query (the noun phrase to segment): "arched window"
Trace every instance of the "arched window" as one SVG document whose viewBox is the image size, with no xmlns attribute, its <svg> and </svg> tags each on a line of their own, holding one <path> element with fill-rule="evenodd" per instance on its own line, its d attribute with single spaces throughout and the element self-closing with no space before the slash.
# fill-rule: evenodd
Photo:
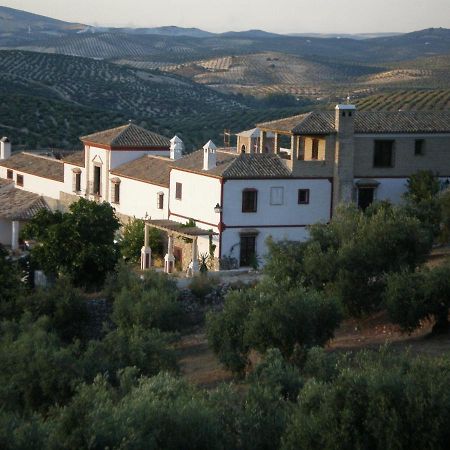
<svg viewBox="0 0 450 450">
<path fill-rule="evenodd" d="M 241 153 L 246 153 L 246 146 L 244 145 L 242 145 L 241 149 Z"/>
</svg>

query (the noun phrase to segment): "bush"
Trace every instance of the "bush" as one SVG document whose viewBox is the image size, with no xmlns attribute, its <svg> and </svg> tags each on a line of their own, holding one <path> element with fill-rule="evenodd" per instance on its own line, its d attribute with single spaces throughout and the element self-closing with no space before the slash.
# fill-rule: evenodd
<svg viewBox="0 0 450 450">
<path fill-rule="evenodd" d="M 323 345 L 332 338 L 335 330 L 340 324 L 341 316 L 339 304 L 333 298 L 326 298 L 323 294 L 313 291 L 309 291 L 300 286 L 296 288 L 287 288 L 281 285 L 275 286 L 269 282 L 261 284 L 258 288 L 258 295 L 250 312 L 246 324 L 245 339 L 252 348 L 262 353 L 266 352 L 270 348 L 278 348 L 285 358 L 290 358 L 297 351 L 302 351 L 307 348 L 319 345 Z"/>
<path fill-rule="evenodd" d="M 223 311 L 218 313 L 208 312 L 206 318 L 206 326 L 208 342 L 222 364 L 228 369 L 239 374 L 243 374 L 248 363 L 248 355 L 250 347 L 245 339 L 246 322 L 255 299 L 255 290 L 244 290 L 242 291 L 232 291 L 226 296 Z"/>
<path fill-rule="evenodd" d="M 129 366 L 135 367 L 139 374 L 150 376 L 155 375 L 161 371 L 177 371 L 176 357 L 172 345 L 176 336 L 161 332 L 156 329 L 147 330 L 137 326 L 130 329 L 117 329 L 108 333 L 101 341 L 90 341 L 83 358 L 84 376 L 86 380 L 93 380 L 98 373 L 107 374 L 115 385 L 117 381 L 115 377 L 119 370 Z"/>
<path fill-rule="evenodd" d="M 305 448 L 313 450 L 376 449 L 414 449 L 432 450 L 446 449 L 450 440 L 450 394 L 448 387 L 450 380 L 450 362 L 448 358 L 413 357 L 406 355 L 384 351 L 374 354 L 364 352 L 356 356 L 351 363 L 343 366 L 332 383 L 319 382 L 313 379 L 307 383 L 299 396 L 299 400 L 283 438 L 283 449 L 292 449 Z"/>
<path fill-rule="evenodd" d="M 392 274 L 389 278 L 386 293 L 386 303 L 389 315 L 392 321 L 400 325 L 403 330 L 410 332 L 419 327 L 422 320 L 429 319 L 435 319 L 435 324 L 433 328 L 433 332 L 437 333 L 449 331 L 448 315 L 450 306 L 450 263 L 430 269 L 424 269 L 414 272 L 405 272 L 398 274 Z"/>
<path fill-rule="evenodd" d="M 62 279 L 57 281 L 55 285 L 47 289 L 41 289 L 36 291 L 22 301 L 24 311 L 29 311 L 35 321 L 41 316 L 47 316 L 49 320 L 50 329 L 56 332 L 63 341 L 68 342 L 75 338 L 80 338 L 85 330 L 88 318 L 88 313 L 86 301 L 81 292 L 74 288 L 67 279 Z"/>
<path fill-rule="evenodd" d="M 75 383 L 81 379 L 81 368 L 77 360 L 80 349 L 76 346 L 63 347 L 57 335 L 50 331 L 50 320 L 44 316 L 35 321 L 29 314 L 25 314 L 19 324 L 12 322 L 2 322 L 0 329 L 0 382 L 0 403 L 6 411 L 28 412 L 39 409 L 44 410 L 56 403 L 63 404 L 67 402 L 73 393 Z"/>
<path fill-rule="evenodd" d="M 195 296 L 200 300 L 204 300 L 207 295 L 214 291 L 214 289 L 218 287 L 219 281 L 217 277 L 205 275 L 195 275 L 190 282 L 188 287 Z"/>
<path fill-rule="evenodd" d="M 115 324 L 122 328 L 131 328 L 135 326 L 140 326 L 147 329 L 152 328 L 158 328 L 163 331 L 171 331 L 178 330 L 184 326 L 183 317 L 183 311 L 180 303 L 177 298 L 179 294 L 175 284 L 164 274 L 160 274 L 150 271 L 145 273 L 143 281 L 134 273 L 126 273 L 119 275 L 115 286 L 119 289 L 114 297 L 112 319 Z"/>
</svg>

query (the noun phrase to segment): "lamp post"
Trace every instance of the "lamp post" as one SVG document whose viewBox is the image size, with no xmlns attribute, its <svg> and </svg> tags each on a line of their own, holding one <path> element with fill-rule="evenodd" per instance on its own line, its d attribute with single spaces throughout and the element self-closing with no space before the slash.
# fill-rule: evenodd
<svg viewBox="0 0 450 450">
<path fill-rule="evenodd" d="M 214 208 L 214 212 L 218 214 L 220 214 L 222 212 L 222 208 L 218 202 Z"/>
</svg>

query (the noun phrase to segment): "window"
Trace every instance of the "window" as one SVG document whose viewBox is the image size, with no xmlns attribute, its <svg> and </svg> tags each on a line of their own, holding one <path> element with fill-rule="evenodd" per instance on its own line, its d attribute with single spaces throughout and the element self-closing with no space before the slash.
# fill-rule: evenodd
<svg viewBox="0 0 450 450">
<path fill-rule="evenodd" d="M 420 156 L 424 154 L 424 140 L 422 139 L 417 139 L 419 140 L 415 140 L 415 150 L 414 152 L 415 156 Z"/>
<path fill-rule="evenodd" d="M 271 187 L 270 194 L 270 204 L 273 205 L 283 205 L 284 195 L 284 188 L 282 187 Z"/>
<path fill-rule="evenodd" d="M 248 213 L 257 211 L 257 190 L 253 189 L 245 189 L 242 193 L 242 212 Z"/>
<path fill-rule="evenodd" d="M 94 177 L 93 190 L 93 194 L 96 195 L 100 196 L 101 194 L 101 167 L 99 166 L 94 166 Z"/>
<path fill-rule="evenodd" d="M 24 179 L 23 175 L 17 174 L 16 181 L 17 186 L 19 186 L 23 187 L 24 183 Z"/>
<path fill-rule="evenodd" d="M 301 137 L 300 137 L 298 141 L 298 150 L 297 159 L 300 160 L 304 160 L 305 158 L 305 139 Z"/>
<path fill-rule="evenodd" d="M 242 145 L 241 149 L 241 153 L 246 153 L 246 146 L 244 145 Z"/>
<path fill-rule="evenodd" d="M 115 203 L 119 204 L 120 202 L 120 183 L 114 183 L 113 188 L 113 203 Z"/>
<path fill-rule="evenodd" d="M 157 194 L 157 209 L 163 209 L 164 203 L 164 193 L 161 192 Z"/>
<path fill-rule="evenodd" d="M 309 204 L 310 194 L 310 190 L 308 189 L 299 189 L 298 192 L 298 204 Z"/>
<path fill-rule="evenodd" d="M 7 171 L 7 179 L 13 179 L 13 171 L 9 169 Z"/>
<path fill-rule="evenodd" d="M 176 185 L 176 189 L 175 196 L 176 199 L 181 200 L 182 198 L 182 183 L 178 183 L 177 181 Z"/>
<path fill-rule="evenodd" d="M 251 265 L 256 256 L 256 234 L 244 234 L 240 236 L 240 266 L 247 266 Z"/>
<path fill-rule="evenodd" d="M 73 192 L 75 192 L 77 193 L 81 191 L 81 171 L 76 169 L 74 169 L 73 172 Z"/>
<path fill-rule="evenodd" d="M 381 140 L 379 141 L 375 141 L 374 154 L 374 167 L 393 167 L 393 153 L 394 141 Z"/>
<path fill-rule="evenodd" d="M 317 139 L 313 139 L 312 142 L 312 148 L 311 159 L 314 160 L 318 160 L 319 154 L 319 140 Z"/>
</svg>

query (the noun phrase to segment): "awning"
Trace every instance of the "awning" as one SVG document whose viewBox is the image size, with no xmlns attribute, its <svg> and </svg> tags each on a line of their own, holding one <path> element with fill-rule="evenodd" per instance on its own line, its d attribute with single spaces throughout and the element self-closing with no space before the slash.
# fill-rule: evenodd
<svg viewBox="0 0 450 450">
<path fill-rule="evenodd" d="M 211 236 L 219 234 L 212 231 L 213 230 L 208 230 L 202 229 L 196 226 L 192 227 L 187 227 L 182 223 L 170 220 L 146 220 L 145 223 L 150 226 L 161 230 L 173 235 L 177 235 L 191 239 L 200 236 Z"/>
<path fill-rule="evenodd" d="M 358 187 L 376 187 L 381 183 L 374 179 L 360 179 L 356 181 L 355 184 Z"/>
</svg>

